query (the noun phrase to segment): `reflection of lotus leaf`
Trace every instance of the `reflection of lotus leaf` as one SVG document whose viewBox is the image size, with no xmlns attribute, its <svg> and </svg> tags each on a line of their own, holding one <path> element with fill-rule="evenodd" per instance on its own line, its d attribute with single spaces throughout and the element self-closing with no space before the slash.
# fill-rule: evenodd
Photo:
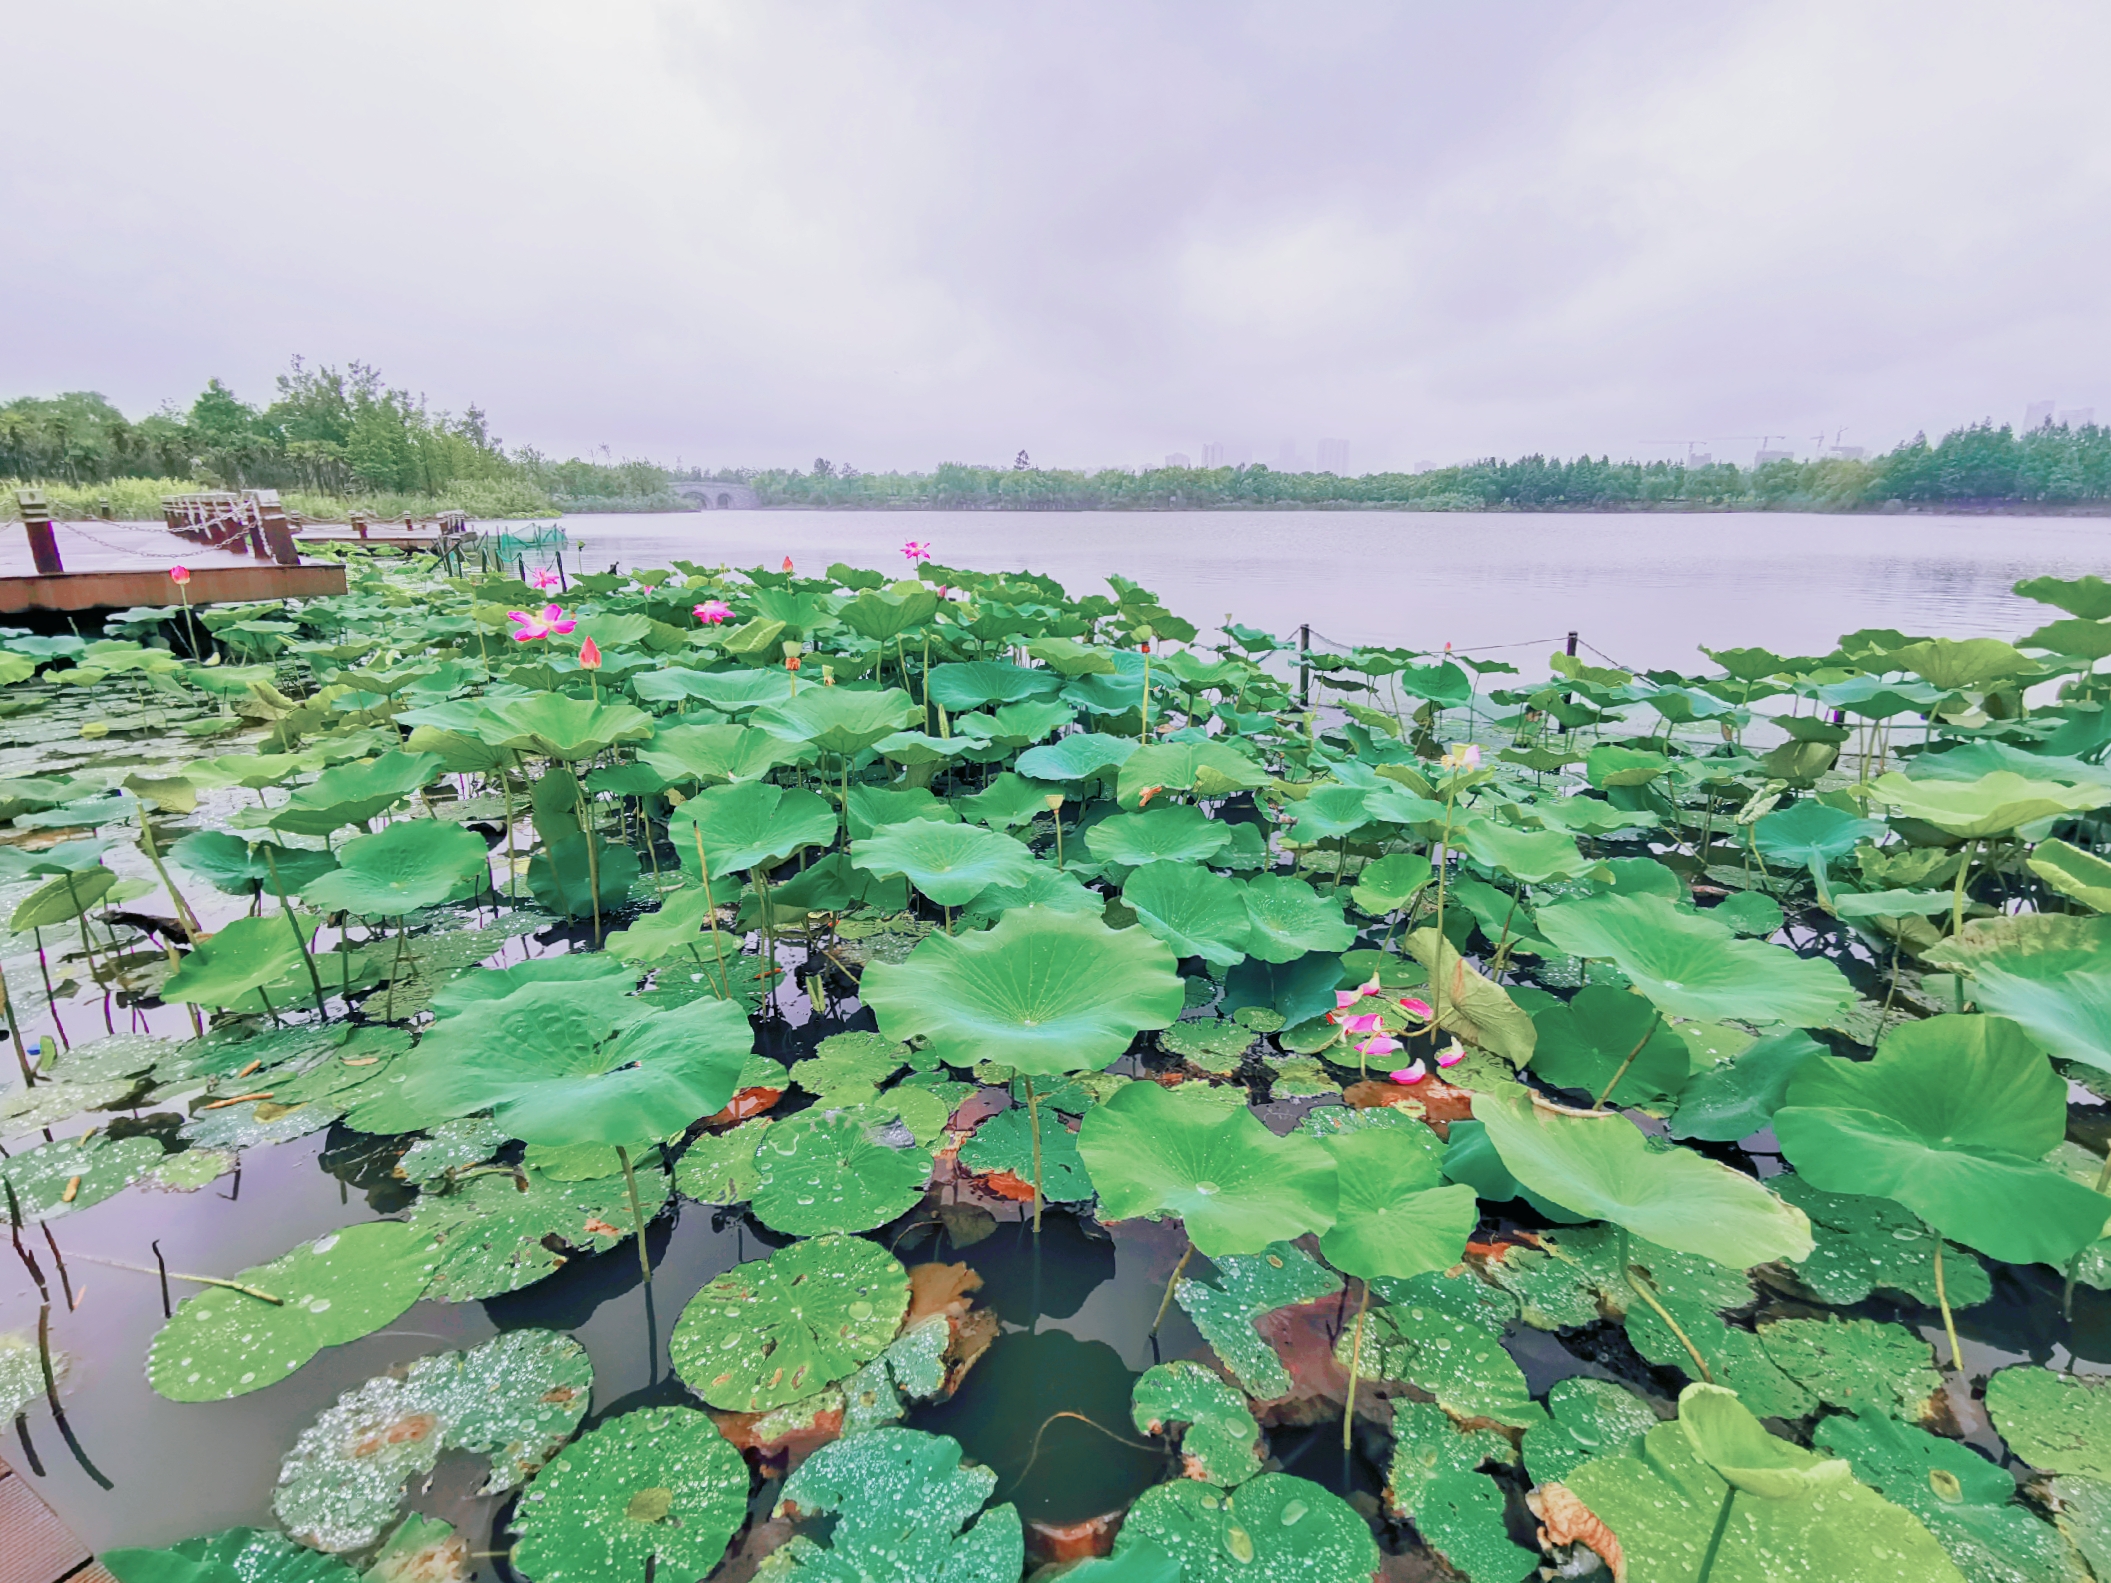
<svg viewBox="0 0 2111 1583">
<path fill-rule="evenodd" d="M 882 1248 L 860 1238 L 824 1234 L 718 1275 L 689 1301 L 669 1343 L 676 1372 L 711 1405 L 739 1412 L 766 1411 L 811 1395 L 870 1361 L 892 1341 L 909 1301 L 907 1273 Z"/>
<path fill-rule="evenodd" d="M 602 1583 L 615 1578 L 643 1578 L 654 1562 L 665 1575 L 698 1578 L 718 1566 L 731 1536 L 745 1518 L 749 1486 L 748 1466 L 705 1412 L 671 1406 L 642 1409 L 604 1421 L 568 1448 L 538 1474 L 516 1506 L 512 1524 L 520 1537 L 511 1559 L 516 1570 L 537 1583 Z"/>
</svg>

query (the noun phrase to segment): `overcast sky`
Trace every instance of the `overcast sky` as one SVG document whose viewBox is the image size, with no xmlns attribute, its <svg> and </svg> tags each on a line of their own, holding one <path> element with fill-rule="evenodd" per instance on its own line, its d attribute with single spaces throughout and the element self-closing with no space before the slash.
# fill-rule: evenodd
<svg viewBox="0 0 2111 1583">
<path fill-rule="evenodd" d="M 2111 9 L 2093 0 L 1758 4 L 1044 3 L 336 3 L 68 0 L 11 10 L 0 261 L 0 398 L 92 387 L 136 414 L 218 378 L 260 401 L 289 357 L 366 361 L 443 408 L 479 403 L 509 444 L 720 465 L 807 464 L 817 453 L 870 470 L 1009 459 L 1022 446 L 1042 465 L 1134 464 L 1224 440 L 1272 464 L 1286 438 L 1308 462 L 1321 435 L 1347 438 L 1354 470 L 1538 450 L 1667 456 L 1688 440 L 1745 463 L 1763 435 L 1876 446 L 2049 399 L 2111 417 L 2111 330 L 2103 274 L 2111 223 Z"/>
</svg>

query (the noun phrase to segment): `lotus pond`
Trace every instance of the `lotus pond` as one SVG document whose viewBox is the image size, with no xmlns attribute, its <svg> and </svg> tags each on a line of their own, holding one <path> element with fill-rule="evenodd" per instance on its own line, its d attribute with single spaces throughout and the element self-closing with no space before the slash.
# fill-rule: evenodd
<svg viewBox="0 0 2111 1583">
<path fill-rule="evenodd" d="M 2111 1583 L 2111 768 L 2111 584 L 2023 582 L 2045 619 L 2013 642 L 1862 629 L 1822 654 L 1711 650 L 1691 675 L 1551 660 L 1527 670 L 1398 647 L 1304 656 L 1242 624 L 1203 632 L 1122 577 L 1080 597 L 1042 576 L 949 571 L 913 553 L 905 571 L 649 568 L 568 579 L 354 559 L 348 597 L 296 605 L 123 611 L 99 638 L 0 633 L 7 1088 L 0 1162 L 13 1248 L 0 1343 L 7 1458 L 123 1583 L 432 1583 L 443 1579 L 1250 1583 L 1561 1577 Z"/>
</svg>

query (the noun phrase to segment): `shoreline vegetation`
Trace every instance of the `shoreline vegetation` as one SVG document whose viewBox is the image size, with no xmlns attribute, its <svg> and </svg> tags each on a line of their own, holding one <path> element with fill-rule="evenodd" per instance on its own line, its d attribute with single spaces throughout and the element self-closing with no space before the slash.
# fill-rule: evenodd
<svg viewBox="0 0 2111 1583">
<path fill-rule="evenodd" d="M 929 473 L 867 472 L 818 458 L 810 469 L 671 470 L 646 460 L 555 460 L 525 446 L 508 450 L 478 408 L 439 413 L 365 364 L 310 368 L 296 358 L 267 406 L 251 406 L 214 378 L 187 410 L 171 405 L 136 421 L 91 391 L 0 402 L 0 520 L 15 516 L 14 488 L 41 487 L 61 518 L 155 519 L 162 495 L 210 489 L 279 488 L 288 510 L 313 521 L 344 521 L 355 509 L 379 520 L 458 509 L 479 520 L 698 509 L 674 486 L 707 478 L 747 484 L 765 509 L 1135 511 L 1310 509 L 1491 512 L 1799 512 L 2111 516 L 2111 426 L 2046 424 L 2023 432 L 1987 421 L 1905 443 L 1877 457 L 1738 464 L 1614 461 L 1608 457 L 1489 459 L 1413 473 L 1285 473 L 1267 467 L 1058 469 L 944 464 Z"/>
</svg>

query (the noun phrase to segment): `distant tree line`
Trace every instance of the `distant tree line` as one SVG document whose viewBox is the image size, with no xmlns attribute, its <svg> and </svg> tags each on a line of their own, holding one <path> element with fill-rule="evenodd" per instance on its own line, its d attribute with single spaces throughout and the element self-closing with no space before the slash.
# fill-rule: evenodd
<svg viewBox="0 0 2111 1583">
<path fill-rule="evenodd" d="M 1081 471 L 946 464 L 927 474 L 869 473 L 819 460 L 810 469 L 741 471 L 767 504 L 817 507 L 1071 510 L 1307 506 L 1481 510 L 1603 510 L 1667 508 L 1849 510 L 1880 509 L 1895 501 L 1908 505 L 2013 505 L 2111 501 L 2111 427 L 2049 425 L 2020 432 L 1988 422 L 1956 429 L 1932 445 L 1923 434 L 1875 459 L 1774 460 L 1750 469 L 1727 463 L 1615 462 L 1606 457 L 1490 459 L 1417 473 L 1377 473 L 1354 477 L 1276 471 L 1265 466 Z"/>
</svg>

